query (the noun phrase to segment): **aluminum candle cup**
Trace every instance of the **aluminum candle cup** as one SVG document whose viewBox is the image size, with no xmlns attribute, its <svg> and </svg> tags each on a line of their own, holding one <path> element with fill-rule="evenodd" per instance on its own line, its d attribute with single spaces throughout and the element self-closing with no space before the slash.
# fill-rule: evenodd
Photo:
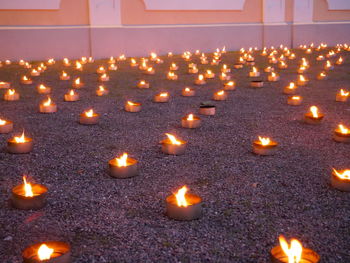
<svg viewBox="0 0 350 263">
<path fill-rule="evenodd" d="M 214 105 L 200 105 L 199 110 L 199 114 L 203 115 L 207 115 L 210 116 L 215 115 L 216 111 L 216 106 Z"/>
<path fill-rule="evenodd" d="M 144 81 L 140 81 L 137 85 L 138 88 L 146 89 L 150 88 L 150 87 L 149 83 L 148 83 Z"/>
<path fill-rule="evenodd" d="M 33 83 L 33 81 L 32 80 L 28 78 L 24 79 L 22 77 L 21 82 L 22 84 L 29 85 Z"/>
<path fill-rule="evenodd" d="M 312 114 L 312 113 L 309 112 L 304 115 L 304 120 L 306 123 L 314 125 L 319 124 L 321 123 L 324 117 L 324 115 L 320 113 L 319 112 L 318 117 L 314 117 Z"/>
<path fill-rule="evenodd" d="M 70 78 L 70 76 L 66 74 L 61 74 L 60 76 L 60 80 L 69 80 Z"/>
<path fill-rule="evenodd" d="M 182 118 L 181 123 L 182 127 L 185 128 L 189 128 L 191 129 L 200 127 L 201 123 L 201 119 L 199 117 L 195 116 L 192 113 L 192 118 L 188 117 L 190 116 L 188 115 Z"/>
<path fill-rule="evenodd" d="M 57 112 L 57 105 L 53 103 L 52 103 L 49 105 L 40 104 L 39 107 L 39 112 L 42 113 L 53 113 Z"/>
<path fill-rule="evenodd" d="M 9 133 L 13 130 L 13 123 L 10 121 L 0 119 L 0 134 L 4 134 Z"/>
<path fill-rule="evenodd" d="M 283 93 L 288 95 L 292 95 L 296 94 L 297 88 L 297 86 L 291 86 L 289 85 L 285 87 L 283 91 Z"/>
<path fill-rule="evenodd" d="M 302 97 L 298 96 L 290 96 L 289 98 L 288 96 L 287 103 L 287 104 L 295 106 L 301 105 L 302 101 Z"/>
<path fill-rule="evenodd" d="M 102 86 L 98 86 L 100 87 L 96 90 L 96 94 L 97 96 L 101 96 L 108 95 L 109 94 L 109 90 L 106 88 Z"/>
<path fill-rule="evenodd" d="M 138 161 L 135 159 L 128 157 L 127 160 L 127 165 L 125 166 L 118 166 L 116 160 L 114 159 L 110 160 L 109 163 L 109 174 L 113 177 L 122 179 L 127 178 L 133 177 L 137 175 L 138 173 Z"/>
<path fill-rule="evenodd" d="M 165 139 L 166 140 L 161 141 L 162 148 L 162 152 L 163 152 L 170 155 L 182 155 L 185 151 L 187 142 L 178 139 L 176 140 L 180 141 L 180 144 L 172 144 L 169 138 Z"/>
<path fill-rule="evenodd" d="M 339 93 L 337 93 L 336 96 L 336 101 L 339 102 L 346 102 L 347 101 L 349 96 L 347 96 L 349 95 L 345 96 Z"/>
<path fill-rule="evenodd" d="M 142 104 L 140 103 L 126 102 L 125 105 L 125 111 L 129 112 L 133 112 L 133 113 L 141 111 L 141 108 Z"/>
<path fill-rule="evenodd" d="M 262 145 L 262 143 L 258 140 L 253 142 L 253 152 L 258 155 L 272 155 L 276 153 L 277 149 L 277 142 L 272 141 L 267 145 Z"/>
<path fill-rule="evenodd" d="M 154 102 L 160 103 L 164 103 L 169 101 L 169 94 L 167 92 L 163 92 L 163 93 L 156 94 L 153 99 Z"/>
<path fill-rule="evenodd" d="M 38 93 L 41 94 L 50 94 L 51 92 L 51 88 L 49 87 L 47 87 L 43 85 L 39 85 L 37 88 Z"/>
<path fill-rule="evenodd" d="M 64 101 L 69 102 L 74 102 L 79 100 L 79 94 L 75 92 L 72 89 L 70 92 L 64 95 Z"/>
<path fill-rule="evenodd" d="M 166 215 L 170 218 L 177 220 L 185 221 L 194 220 L 200 218 L 202 214 L 202 200 L 199 196 L 192 194 L 187 193 L 189 194 L 186 194 L 186 198 L 190 204 L 186 207 L 180 206 L 177 205 L 177 201 L 175 195 L 171 195 L 166 198 Z"/>
<path fill-rule="evenodd" d="M 250 72 L 249 73 L 249 77 L 259 77 L 260 76 L 260 72 L 256 71 L 252 71 Z"/>
<path fill-rule="evenodd" d="M 24 184 L 19 185 L 15 186 L 12 190 L 11 202 L 14 207 L 18 209 L 25 210 L 36 210 L 40 209 L 46 205 L 46 198 L 48 190 L 44 185 L 38 184 L 32 184 L 31 182 L 31 184 L 33 195 L 32 197 L 26 197 L 25 195 Z"/>
<path fill-rule="evenodd" d="M 333 170 L 331 177 L 331 185 L 335 188 L 341 191 L 350 192 L 350 178 L 348 175 L 347 178 L 342 178 L 337 175 L 335 170 Z M 348 169 L 347 171 L 349 171 Z"/>
<path fill-rule="evenodd" d="M 350 131 L 349 131 L 346 133 L 342 133 L 342 132 L 338 127 L 336 130 L 335 128 L 333 135 L 333 139 L 338 142 L 346 143 L 350 143 Z"/>
<path fill-rule="evenodd" d="M 230 81 L 226 83 L 225 82 L 223 89 L 226 90 L 235 90 L 236 88 L 235 82 L 234 81 Z"/>
<path fill-rule="evenodd" d="M 260 80 L 255 80 L 250 82 L 250 86 L 254 88 L 262 88 L 264 84 L 264 82 Z"/>
<path fill-rule="evenodd" d="M 42 262 L 49 263 L 70 263 L 71 261 L 71 251 L 70 247 L 67 243 L 63 242 L 53 241 L 47 241 L 49 242 L 39 243 L 35 244 L 28 247 L 22 252 L 22 255 L 23 263 L 44 263 Z M 40 260 L 39 255 L 38 257 L 38 252 L 40 248 L 44 243 L 49 249 L 53 249 L 53 253 L 51 255 L 50 259 L 46 260 Z"/>
<path fill-rule="evenodd" d="M 28 138 L 26 137 L 24 142 L 15 142 L 17 141 L 13 138 L 10 138 L 7 143 L 7 150 L 9 153 L 18 154 L 23 154 L 31 152 L 33 148 L 33 140 L 30 138 Z"/>
<path fill-rule="evenodd" d="M 272 248 L 270 252 L 271 263 L 288 263 L 288 257 L 284 252 L 281 247 L 282 246 L 275 246 L 277 247 Z M 317 253 L 310 249 L 306 248 L 303 247 L 302 252 L 300 263 L 317 263 L 320 261 L 320 257 Z"/>
<path fill-rule="evenodd" d="M 189 74 L 197 74 L 199 70 L 197 69 L 199 68 L 195 67 L 193 68 L 189 68 L 188 71 Z"/>
<path fill-rule="evenodd" d="M 215 92 L 213 95 L 213 100 L 218 101 L 222 101 L 226 100 L 228 96 L 226 92 L 222 90 L 221 91 Z"/>
<path fill-rule="evenodd" d="M 20 94 L 15 91 L 11 92 L 10 91 L 9 89 L 4 95 L 4 97 L 3 97 L 5 101 L 16 101 L 20 99 Z"/>
<path fill-rule="evenodd" d="M 182 91 L 182 96 L 189 97 L 195 96 L 195 90 L 189 87 L 185 87 Z"/>
<path fill-rule="evenodd" d="M 91 116 L 87 114 L 89 113 L 87 112 L 83 112 L 82 114 L 81 112 L 79 119 L 79 123 L 85 125 L 93 125 L 98 123 L 100 115 L 94 112 L 92 112 Z"/>
</svg>

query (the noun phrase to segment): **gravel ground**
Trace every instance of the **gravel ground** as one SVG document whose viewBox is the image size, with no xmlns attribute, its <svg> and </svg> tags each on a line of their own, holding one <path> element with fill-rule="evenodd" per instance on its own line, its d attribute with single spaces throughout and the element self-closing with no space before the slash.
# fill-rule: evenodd
<svg viewBox="0 0 350 263">
<path fill-rule="evenodd" d="M 186 85 L 192 85 L 194 76 L 186 74 L 188 64 L 178 56 L 166 59 L 164 64 L 155 66 L 156 74 L 152 76 L 144 75 L 137 69 L 129 67 L 128 62 L 118 62 L 119 71 L 109 73 L 112 80 L 106 84 L 111 91 L 107 97 L 97 97 L 94 93 L 98 83 L 95 71 L 99 65 L 107 64 L 106 60 L 87 65 L 83 73 L 65 68 L 58 62 L 35 80 L 33 85 L 20 85 L 18 79 L 27 71 L 13 64 L 0 69 L 0 80 L 11 82 L 21 95 L 19 102 L 0 102 L 0 114 L 15 123 L 14 134 L 24 129 L 35 141 L 34 151 L 23 156 L 6 153 L 6 142 L 13 134 L 0 135 L 0 196 L 1 200 L 0 219 L 0 262 L 21 262 L 21 251 L 30 244 L 52 240 L 66 241 L 71 244 L 73 262 L 269 262 L 269 250 L 276 244 L 280 234 L 299 239 L 304 245 L 318 252 L 324 262 L 350 263 L 350 194 L 334 190 L 329 183 L 332 167 L 343 169 L 350 167 L 349 145 L 333 142 L 332 130 L 341 122 L 350 126 L 350 104 L 335 102 L 335 94 L 341 88 L 349 89 L 350 56 L 343 52 L 345 63 L 329 73 L 330 79 L 318 82 L 315 77 L 325 62 L 315 62 L 316 53 L 308 55 L 296 50 L 297 55 L 309 58 L 313 68 L 306 74 L 311 80 L 310 85 L 299 88 L 299 94 L 304 96 L 304 103 L 297 107 L 287 105 L 281 89 L 297 77 L 296 70 L 299 59 L 289 63 L 288 70 L 280 70 L 281 81 L 267 84 L 263 89 L 249 89 L 248 68 L 233 70 L 232 75 L 238 84 L 238 89 L 229 93 L 228 101 L 217 102 L 217 116 L 203 117 L 202 127 L 194 130 L 180 128 L 180 120 L 186 113 L 197 112 L 200 102 L 211 100 L 212 93 L 223 85 L 218 78 L 208 81 L 208 85 L 196 87 L 197 97 L 180 97 L 181 89 Z M 198 220 L 187 222 L 172 221 L 164 215 L 166 196 L 185 184 L 204 199 L 203 217 Z M 21 174 L 28 174 L 32 182 L 42 183 L 49 188 L 48 204 L 44 209 L 37 211 L 22 211 L 12 208 L 8 201 L 13 187 L 21 182 Z M 140 161 L 140 175 L 130 179 L 119 180 L 108 176 L 107 162 L 125 151 Z M 172 132 L 189 143 L 186 152 L 183 156 L 169 156 L 162 153 L 158 144 L 166 132 Z M 81 101 L 72 103 L 63 101 L 63 97 L 72 83 L 58 80 L 58 73 L 63 69 L 75 76 L 81 76 L 86 86 L 79 90 Z M 270 136 L 280 144 L 276 155 L 266 157 L 254 155 L 251 151 L 251 143 L 259 135 Z M 45 95 L 38 95 L 34 87 L 41 82 L 53 88 L 52 97 L 59 107 L 57 114 L 38 114 L 38 105 Z M 303 116 L 314 103 L 326 116 L 321 126 L 313 126 L 301 123 Z M 78 125 L 78 114 L 92 106 L 101 116 L 100 123 L 95 126 Z M 131 99 L 144 103 L 140 113 L 129 113 L 122 110 L 125 99 Z M 173 60 L 180 66 L 178 82 L 165 79 L 165 73 Z M 171 93 L 170 103 L 152 103 L 153 94 L 165 89 Z M 240 55 L 236 52 L 224 54 L 223 61 L 231 66 Z M 150 81 L 152 87 L 146 90 L 134 88 L 137 81 L 142 78 Z M 261 70 L 267 65 L 266 58 L 256 54 L 257 65 Z M 219 73 L 219 66 L 199 65 L 200 71 L 209 68 Z"/>
</svg>

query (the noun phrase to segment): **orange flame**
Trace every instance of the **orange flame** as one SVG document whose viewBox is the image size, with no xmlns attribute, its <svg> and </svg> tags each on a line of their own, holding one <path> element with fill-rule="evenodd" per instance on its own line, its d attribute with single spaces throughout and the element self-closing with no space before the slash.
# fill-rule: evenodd
<svg viewBox="0 0 350 263">
<path fill-rule="evenodd" d="M 299 96 L 292 96 L 291 99 L 294 100 L 300 100 L 302 98 Z"/>
<path fill-rule="evenodd" d="M 72 88 L 69 93 L 69 95 L 74 96 L 75 94 L 74 90 Z"/>
<path fill-rule="evenodd" d="M 26 142 L 26 138 L 24 134 L 24 131 L 23 131 L 21 136 L 19 137 L 20 136 L 15 136 L 14 139 L 16 143 L 25 143 Z"/>
<path fill-rule="evenodd" d="M 168 93 L 167 92 L 163 92 L 158 95 L 161 97 L 167 97 L 168 95 Z"/>
<path fill-rule="evenodd" d="M 115 159 L 116 163 L 118 167 L 126 167 L 127 165 L 128 154 L 127 153 L 123 153 L 123 155 L 122 156 L 118 158 L 117 156 Z"/>
<path fill-rule="evenodd" d="M 344 124 L 339 124 L 338 127 L 338 131 L 339 129 L 340 133 L 345 134 L 350 134 L 350 129 L 343 125 Z"/>
<path fill-rule="evenodd" d="M 49 96 L 46 101 L 43 102 L 43 106 L 50 106 L 52 103 L 51 99 Z"/>
<path fill-rule="evenodd" d="M 270 144 L 271 142 L 270 138 L 266 137 L 262 137 L 260 136 L 258 137 L 261 144 L 261 145 L 266 146 Z"/>
<path fill-rule="evenodd" d="M 204 80 L 204 76 L 201 74 L 199 75 L 198 76 L 198 80 L 200 81 Z"/>
<path fill-rule="evenodd" d="M 283 251 L 288 258 L 288 263 L 299 263 L 301 259 L 302 253 L 302 249 L 303 249 L 302 245 L 298 240 L 294 239 L 291 240 L 291 243 L 289 247 L 289 245 L 284 237 L 285 236 L 280 235 L 279 238 L 280 245 Z"/>
<path fill-rule="evenodd" d="M 288 85 L 288 89 L 295 89 L 296 87 L 294 82 L 290 82 L 289 87 Z"/>
<path fill-rule="evenodd" d="M 93 117 L 94 113 L 93 109 L 89 109 L 91 110 L 85 111 L 85 116 L 90 118 Z"/>
<path fill-rule="evenodd" d="M 182 207 L 188 207 L 186 206 L 190 205 L 187 201 L 185 196 L 187 191 L 188 191 L 188 188 L 185 186 L 182 187 L 182 188 L 177 191 L 177 193 L 174 193 L 175 197 L 176 197 L 177 205 L 177 206 Z"/>
<path fill-rule="evenodd" d="M 50 248 L 45 244 L 42 244 L 39 248 L 37 253 L 39 258 L 41 261 L 44 260 L 49 260 L 54 251 L 54 249 Z"/>
<path fill-rule="evenodd" d="M 26 176 L 23 176 L 24 188 L 25 193 L 25 197 L 33 197 L 34 195 L 32 189 L 32 187 L 30 183 L 27 183 Z"/>
<path fill-rule="evenodd" d="M 8 122 L 6 120 L 0 119 L 0 126 L 2 126 L 6 124 Z"/>
<path fill-rule="evenodd" d="M 334 174 L 341 179 L 346 180 L 350 180 L 350 171 L 349 169 L 341 171 L 337 171 L 337 170 L 333 168 Z"/>
<path fill-rule="evenodd" d="M 318 108 L 315 106 L 311 106 L 310 109 L 310 111 L 312 115 L 314 118 L 318 118 L 319 116 L 318 112 Z"/>
<path fill-rule="evenodd" d="M 225 94 L 225 91 L 223 90 L 220 91 L 219 92 L 218 90 L 217 95 L 222 96 Z"/>
<path fill-rule="evenodd" d="M 8 89 L 7 91 L 7 95 L 14 95 L 16 91 L 13 89 Z"/>
<path fill-rule="evenodd" d="M 167 136 L 171 143 L 171 144 L 176 145 L 180 145 L 182 144 L 181 141 L 177 140 L 177 139 L 174 135 L 167 133 L 166 132 L 166 136 Z"/>
<path fill-rule="evenodd" d="M 340 90 L 340 95 L 343 96 L 347 97 L 348 95 L 349 97 L 350 92 L 343 89 Z"/>
<path fill-rule="evenodd" d="M 81 82 L 79 77 L 75 79 L 75 85 L 80 85 Z"/>
</svg>

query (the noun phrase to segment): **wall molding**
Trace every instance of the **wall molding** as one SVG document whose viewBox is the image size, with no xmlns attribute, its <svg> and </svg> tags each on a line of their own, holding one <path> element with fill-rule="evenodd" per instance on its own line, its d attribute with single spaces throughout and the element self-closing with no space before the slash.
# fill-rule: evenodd
<svg viewBox="0 0 350 263">
<path fill-rule="evenodd" d="M 243 10 L 244 5 L 246 0 L 143 0 L 145 4 L 147 10 Z"/>
<path fill-rule="evenodd" d="M 329 11 L 330 10 L 350 10 L 350 1 L 348 0 L 327 0 L 328 4 Z"/>
<path fill-rule="evenodd" d="M 1 0 L 0 3 L 0 9 L 3 10 L 57 10 L 60 8 L 60 4 L 61 0 Z"/>
</svg>

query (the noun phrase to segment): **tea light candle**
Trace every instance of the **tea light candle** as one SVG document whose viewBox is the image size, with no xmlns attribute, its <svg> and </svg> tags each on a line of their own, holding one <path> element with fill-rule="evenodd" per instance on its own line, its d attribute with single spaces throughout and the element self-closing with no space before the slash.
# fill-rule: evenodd
<svg viewBox="0 0 350 263">
<path fill-rule="evenodd" d="M 5 65 L 11 65 L 13 63 L 9 60 L 5 60 Z"/>
<path fill-rule="evenodd" d="M 188 128 L 192 129 L 200 127 L 201 123 L 201 119 L 193 114 L 189 114 L 181 119 L 181 124 L 183 128 Z"/>
<path fill-rule="evenodd" d="M 326 70 L 333 70 L 334 68 L 334 67 L 330 61 L 328 60 L 327 60 L 325 65 L 324 68 Z"/>
<path fill-rule="evenodd" d="M 268 81 L 270 82 L 274 82 L 279 81 L 280 78 L 278 74 L 274 72 L 270 72 L 272 73 L 268 75 Z"/>
<path fill-rule="evenodd" d="M 104 82 L 110 81 L 109 80 L 109 76 L 105 73 L 100 76 L 99 77 L 99 81 Z"/>
<path fill-rule="evenodd" d="M 318 108 L 315 106 L 311 106 L 310 108 L 310 112 L 306 113 L 304 117 L 305 122 L 309 124 L 318 124 L 323 120 L 324 116 L 322 113 L 319 113 Z"/>
<path fill-rule="evenodd" d="M 287 104 L 295 106 L 301 105 L 302 101 L 302 97 L 300 96 L 290 96 L 289 98 L 288 96 L 287 103 Z"/>
<path fill-rule="evenodd" d="M 222 101 L 227 99 L 227 93 L 223 90 L 222 90 L 215 92 L 213 95 L 213 100 L 218 101 Z"/>
<path fill-rule="evenodd" d="M 256 67 L 253 67 L 251 71 L 249 73 L 249 77 L 259 77 L 260 76 L 260 72 L 258 71 Z"/>
<path fill-rule="evenodd" d="M 69 80 L 70 78 L 70 77 L 65 71 L 61 71 L 63 72 L 60 74 L 60 80 Z"/>
<path fill-rule="evenodd" d="M 231 71 L 230 67 L 229 69 L 228 66 L 225 64 L 224 64 L 221 69 L 221 72 L 226 73 L 230 73 Z"/>
<path fill-rule="evenodd" d="M 274 141 L 267 137 L 260 137 L 259 135 L 258 140 L 257 140 L 253 142 L 253 151 L 255 154 L 262 155 L 274 155 L 277 149 L 277 142 Z"/>
<path fill-rule="evenodd" d="M 264 72 L 269 73 L 273 72 L 274 70 L 274 68 L 270 66 L 266 67 L 264 70 Z"/>
<path fill-rule="evenodd" d="M 44 86 L 46 85 L 40 84 L 37 88 L 38 93 L 41 94 L 50 94 L 51 92 L 51 88 L 49 87 Z"/>
<path fill-rule="evenodd" d="M 75 67 L 75 69 L 78 71 L 83 71 L 83 65 L 82 64 L 86 64 L 86 60 L 82 60 L 81 64 L 78 60 L 77 62 L 76 60 Z"/>
<path fill-rule="evenodd" d="M 118 57 L 118 61 L 125 61 L 126 60 L 126 56 L 123 54 Z"/>
<path fill-rule="evenodd" d="M 57 112 L 57 105 L 54 103 L 52 101 L 50 97 L 48 97 L 47 100 L 43 101 L 39 106 L 39 112 L 42 113 L 53 113 Z"/>
<path fill-rule="evenodd" d="M 344 60 L 342 57 L 339 57 L 335 63 L 336 65 L 340 65 L 343 64 Z"/>
<path fill-rule="evenodd" d="M 178 79 L 178 75 L 177 75 L 173 72 L 168 72 L 167 77 L 168 80 L 177 80 Z"/>
<path fill-rule="evenodd" d="M 242 69 L 243 68 L 243 64 L 241 63 L 236 63 L 232 66 L 236 69 Z"/>
<path fill-rule="evenodd" d="M 188 189 L 186 186 L 184 186 L 175 193 L 171 195 L 166 198 L 166 215 L 170 218 L 177 220 L 186 221 L 197 219 L 201 217 L 202 211 L 202 199 L 198 196 L 193 194 L 187 193 Z"/>
<path fill-rule="evenodd" d="M 106 68 L 105 70 L 104 66 L 100 66 L 96 71 L 98 74 L 102 74 L 106 73 Z"/>
<path fill-rule="evenodd" d="M 226 83 L 225 82 L 223 89 L 226 90 L 235 90 L 236 86 L 234 81 L 230 81 Z"/>
<path fill-rule="evenodd" d="M 184 87 L 186 88 L 182 89 L 182 96 L 189 97 L 195 96 L 195 90 L 189 87 Z"/>
<path fill-rule="evenodd" d="M 308 83 L 308 79 L 305 77 L 303 76 L 305 75 L 298 75 L 297 85 L 300 86 L 304 86 Z"/>
<path fill-rule="evenodd" d="M 264 86 L 264 82 L 261 80 L 254 80 L 250 82 L 250 86 L 254 88 L 262 88 Z"/>
<path fill-rule="evenodd" d="M 63 61 L 63 65 L 67 67 L 69 67 L 71 64 L 68 58 L 64 58 Z"/>
<path fill-rule="evenodd" d="M 317 62 L 318 61 L 322 61 L 325 60 L 325 57 L 322 55 L 320 55 L 316 57 Z"/>
<path fill-rule="evenodd" d="M 327 74 L 325 72 L 321 72 L 321 74 L 320 72 L 318 76 L 317 74 L 317 79 L 319 80 L 323 80 L 327 79 Z"/>
<path fill-rule="evenodd" d="M 209 79 L 213 79 L 215 76 L 215 75 L 211 70 L 207 70 L 205 74 L 205 78 Z"/>
<path fill-rule="evenodd" d="M 310 263 L 317 263 L 320 261 L 320 257 L 317 253 L 312 250 L 308 248 L 304 248 L 298 240 L 294 239 L 291 240 L 291 244 L 289 245 L 283 236 L 279 236 L 279 241 L 280 245 L 276 246 L 270 250 L 271 263 L 287 263 L 291 262 Z"/>
<path fill-rule="evenodd" d="M 155 95 L 153 99 L 154 102 L 160 103 L 164 103 L 169 101 L 169 93 L 167 92 L 162 92 L 160 93 Z"/>
<path fill-rule="evenodd" d="M 331 185 L 335 188 L 342 191 L 350 192 L 350 171 L 349 169 L 340 171 L 337 171 L 337 170 L 333 168 L 333 170 L 331 178 Z"/>
<path fill-rule="evenodd" d="M 23 132 L 21 136 L 14 136 L 14 137 L 9 139 L 7 143 L 7 149 L 9 153 L 18 154 L 22 154 L 31 152 L 33 148 L 33 141 L 31 138 L 25 137 L 24 132 Z"/>
<path fill-rule="evenodd" d="M 20 96 L 20 94 L 15 91 L 17 90 L 13 89 L 8 89 L 4 95 L 4 97 L 3 97 L 5 101 L 15 101 L 19 100 Z"/>
<path fill-rule="evenodd" d="M 70 247 L 67 243 L 63 242 L 53 241 L 48 241 L 44 243 L 38 243 L 30 246 L 25 249 L 22 253 L 23 263 L 39 263 L 43 262 L 48 263 L 71 263 L 71 256 Z"/>
<path fill-rule="evenodd" d="M 48 65 L 53 65 L 57 62 L 52 58 L 48 59 L 49 60 L 45 63 Z"/>
<path fill-rule="evenodd" d="M 171 63 L 170 67 L 170 71 L 175 71 L 179 69 L 179 68 L 176 63 Z"/>
<path fill-rule="evenodd" d="M 336 101 L 339 102 L 345 102 L 347 101 L 350 94 L 350 92 L 346 90 L 342 89 L 340 89 L 340 90 L 336 95 Z"/>
<path fill-rule="evenodd" d="M 78 89 L 83 87 L 84 85 L 85 84 L 81 81 L 80 77 L 79 77 L 75 79 L 72 86 L 75 88 L 79 88 Z"/>
<path fill-rule="evenodd" d="M 23 184 L 15 186 L 12 190 L 11 202 L 14 207 L 18 209 L 25 210 L 35 210 L 40 209 L 45 206 L 46 202 L 46 197 L 48 189 L 44 185 L 27 183 L 26 176 L 23 176 Z"/>
<path fill-rule="evenodd" d="M 117 65 L 113 64 L 110 64 L 108 68 L 110 71 L 116 71 L 118 69 Z"/>
<path fill-rule="evenodd" d="M 33 83 L 33 81 L 29 78 L 26 76 L 22 76 L 21 81 L 22 84 L 29 85 Z"/>
<path fill-rule="evenodd" d="M 198 71 L 197 65 L 194 64 L 194 65 L 190 67 L 190 64 L 189 66 L 188 73 L 191 74 L 197 74 L 199 70 Z"/>
<path fill-rule="evenodd" d="M 213 59 L 212 60 L 210 64 L 213 65 L 219 65 L 220 61 L 221 60 L 215 58 Z"/>
<path fill-rule="evenodd" d="M 150 75 L 154 75 L 155 73 L 155 71 L 153 67 L 148 67 L 144 73 Z"/>
<path fill-rule="evenodd" d="M 9 89 L 10 87 L 10 83 L 8 82 L 6 82 L 0 81 L 0 89 Z"/>
<path fill-rule="evenodd" d="M 115 64 L 116 62 L 115 58 L 112 56 L 111 56 L 108 61 L 109 64 Z"/>
<path fill-rule="evenodd" d="M 137 61 L 133 58 L 131 58 L 130 62 L 130 66 L 133 67 L 137 67 L 138 65 Z"/>
<path fill-rule="evenodd" d="M 89 109 L 80 114 L 79 123 L 85 125 L 93 125 L 98 123 L 100 114 L 94 112 L 93 109 Z"/>
<path fill-rule="evenodd" d="M 203 65 L 207 65 L 209 62 L 207 58 L 205 57 L 201 57 L 200 59 L 200 63 Z"/>
<path fill-rule="evenodd" d="M 3 134 L 11 132 L 13 129 L 13 123 L 11 121 L 5 120 L 0 118 L 0 134 Z"/>
<path fill-rule="evenodd" d="M 69 102 L 74 102 L 79 100 L 79 94 L 72 89 L 69 92 L 64 95 L 64 101 Z"/>
<path fill-rule="evenodd" d="M 226 74 L 227 73 L 222 72 L 219 77 L 219 79 L 223 81 L 228 80 L 232 79 L 231 78 L 231 76 Z"/>
<path fill-rule="evenodd" d="M 297 89 L 297 87 L 294 82 L 290 82 L 290 84 L 284 88 L 283 93 L 286 94 L 291 95 L 296 93 Z"/>
<path fill-rule="evenodd" d="M 183 154 L 186 148 L 186 146 L 187 142 L 176 138 L 174 135 L 166 133 L 167 139 L 161 141 L 162 148 L 162 152 L 163 152 L 170 155 L 179 155 Z"/>
<path fill-rule="evenodd" d="M 287 69 L 288 67 L 288 66 L 284 61 L 280 61 L 278 65 L 278 68 L 281 69 Z"/>
<path fill-rule="evenodd" d="M 105 87 L 103 85 L 99 85 L 99 86 L 96 91 L 96 95 L 99 96 L 103 96 L 109 94 L 109 90 Z"/>
<path fill-rule="evenodd" d="M 137 85 L 137 87 L 142 89 L 146 89 L 150 88 L 150 84 L 144 80 L 140 80 Z"/>
<path fill-rule="evenodd" d="M 333 139 L 338 142 L 350 143 L 350 129 L 345 126 L 341 124 L 339 124 L 337 129 L 335 129 L 333 135 Z"/>
<path fill-rule="evenodd" d="M 142 104 L 140 103 L 128 101 L 125 104 L 125 111 L 130 112 L 137 112 L 141 111 L 141 108 Z"/>
<path fill-rule="evenodd" d="M 204 80 L 204 76 L 203 74 L 199 74 L 196 80 L 195 81 L 195 85 L 205 85 L 206 83 L 205 78 Z"/>
<path fill-rule="evenodd" d="M 118 158 L 118 157 L 115 158 L 109 161 L 109 173 L 112 177 L 119 178 L 128 178 L 136 176 L 138 173 L 138 161 L 135 159 L 129 157 L 127 153 L 124 153 L 123 155 Z"/>
</svg>

